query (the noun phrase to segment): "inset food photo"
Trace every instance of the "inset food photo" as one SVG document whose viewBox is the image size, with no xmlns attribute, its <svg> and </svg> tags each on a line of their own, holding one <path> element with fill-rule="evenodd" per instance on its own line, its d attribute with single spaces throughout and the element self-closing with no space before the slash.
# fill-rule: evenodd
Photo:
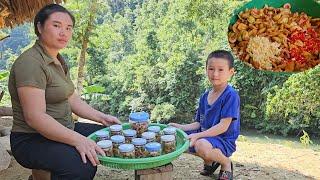
<svg viewBox="0 0 320 180">
<path fill-rule="evenodd" d="M 251 1 L 235 11 L 235 15 L 231 18 L 228 34 L 228 40 L 233 53 L 243 62 L 256 69 L 277 72 L 300 72 L 314 67 L 320 64 L 320 5 L 313 0 L 303 1 L 294 0 L 286 1 L 280 0 L 266 1 L 268 0 L 260 1 Z"/>
</svg>

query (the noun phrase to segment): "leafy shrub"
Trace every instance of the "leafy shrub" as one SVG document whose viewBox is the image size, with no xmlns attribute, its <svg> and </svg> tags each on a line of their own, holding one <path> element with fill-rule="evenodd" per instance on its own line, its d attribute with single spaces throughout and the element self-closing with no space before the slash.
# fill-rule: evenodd
<svg viewBox="0 0 320 180">
<path fill-rule="evenodd" d="M 163 123 L 167 123 L 175 114 L 175 109 L 174 105 L 168 103 L 164 103 L 162 104 L 156 105 L 152 111 L 151 112 L 151 120 L 152 122 Z"/>
<path fill-rule="evenodd" d="M 319 88 L 320 84 L 320 66 L 317 66 L 316 68 L 303 72 L 292 75 L 284 84 L 282 88 L 278 87 L 275 87 L 273 92 L 269 92 L 267 97 L 266 108 L 266 120 L 268 120 L 266 125 L 266 129 L 271 132 L 280 132 L 285 135 L 293 133 L 297 133 L 303 130 L 319 135 L 320 133 L 320 92 Z"/>
</svg>

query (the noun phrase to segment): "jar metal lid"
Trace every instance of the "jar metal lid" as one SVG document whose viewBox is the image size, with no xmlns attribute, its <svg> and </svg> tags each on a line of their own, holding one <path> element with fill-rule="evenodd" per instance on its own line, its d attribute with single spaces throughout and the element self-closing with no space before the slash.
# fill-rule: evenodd
<svg viewBox="0 0 320 180">
<path fill-rule="evenodd" d="M 122 129 L 122 125 L 116 124 L 117 125 L 113 125 L 109 127 L 111 131 L 121 131 Z"/>
<path fill-rule="evenodd" d="M 134 145 L 132 144 L 121 144 L 119 147 L 119 151 L 122 152 L 129 152 L 134 151 Z"/>
<path fill-rule="evenodd" d="M 96 136 L 101 137 L 108 137 L 109 136 L 109 132 L 104 130 L 100 130 L 96 132 L 95 131 Z"/>
<path fill-rule="evenodd" d="M 123 130 L 124 137 L 125 136 L 130 136 L 131 137 L 136 136 L 137 133 L 136 130 L 128 129 L 127 130 Z"/>
<path fill-rule="evenodd" d="M 155 138 L 155 133 L 153 132 L 146 132 L 142 133 L 142 138 L 147 139 L 151 139 Z"/>
<path fill-rule="evenodd" d="M 168 142 L 174 141 L 175 140 L 175 136 L 173 135 L 165 135 L 161 136 L 161 141 Z"/>
<path fill-rule="evenodd" d="M 156 133 L 160 132 L 160 127 L 158 126 L 149 126 L 148 129 L 148 131 Z"/>
<path fill-rule="evenodd" d="M 132 112 L 134 113 L 130 113 L 129 118 L 131 120 L 137 122 L 145 122 L 149 120 L 149 114 L 145 112 Z"/>
<path fill-rule="evenodd" d="M 98 141 L 97 144 L 100 148 L 104 149 L 105 148 L 110 148 L 112 146 L 112 142 L 109 140 L 101 140 L 103 141 Z"/>
<path fill-rule="evenodd" d="M 132 144 L 138 146 L 145 145 L 146 143 L 146 139 L 140 138 L 136 138 L 132 139 Z"/>
<path fill-rule="evenodd" d="M 111 138 L 110 138 L 112 142 L 117 143 L 121 143 L 125 141 L 125 137 L 121 135 L 113 135 L 115 136 L 111 136 Z"/>
<path fill-rule="evenodd" d="M 156 142 L 153 142 L 146 144 L 145 149 L 146 147 L 146 150 L 150 152 L 159 151 L 161 150 L 161 144 Z"/>
<path fill-rule="evenodd" d="M 176 128 L 174 127 L 168 127 L 163 129 L 164 134 L 169 135 L 177 133 L 176 132 Z"/>
</svg>

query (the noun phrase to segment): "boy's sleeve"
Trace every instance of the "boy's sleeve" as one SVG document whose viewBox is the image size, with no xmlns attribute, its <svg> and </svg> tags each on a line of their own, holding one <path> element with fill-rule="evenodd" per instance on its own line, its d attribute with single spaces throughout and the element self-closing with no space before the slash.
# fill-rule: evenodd
<svg viewBox="0 0 320 180">
<path fill-rule="evenodd" d="M 196 113 L 194 117 L 194 121 L 197 122 L 201 123 L 200 122 L 200 115 L 199 106 L 196 111 Z"/>
<path fill-rule="evenodd" d="M 226 98 L 224 103 L 223 104 L 221 112 L 221 118 L 232 118 L 232 120 L 237 120 L 240 112 L 240 99 L 237 93 L 230 93 Z"/>
<path fill-rule="evenodd" d="M 46 75 L 42 66 L 41 63 L 36 60 L 27 58 L 28 59 L 22 59 L 13 66 L 14 70 L 16 83 L 16 87 L 31 86 L 42 89 L 45 89 L 47 84 Z"/>
<path fill-rule="evenodd" d="M 201 104 L 204 95 L 205 93 L 201 95 L 198 101 L 199 101 L 198 104 L 198 105 L 195 116 L 194 115 L 194 120 L 195 122 L 199 122 L 200 123 L 201 108 L 202 102 Z"/>
</svg>

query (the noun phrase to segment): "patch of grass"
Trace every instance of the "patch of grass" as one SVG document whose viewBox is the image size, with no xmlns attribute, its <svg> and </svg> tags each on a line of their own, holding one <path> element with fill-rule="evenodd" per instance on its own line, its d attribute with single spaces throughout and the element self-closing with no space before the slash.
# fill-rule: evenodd
<svg viewBox="0 0 320 180">
<path fill-rule="evenodd" d="M 278 144 L 293 148 L 304 148 L 311 149 L 315 151 L 320 152 L 320 142 L 318 138 L 311 138 L 311 139 L 313 143 L 306 146 L 306 145 L 301 143 L 300 141 L 300 137 L 286 137 L 277 135 L 269 134 L 262 134 L 258 132 L 255 130 L 242 129 L 241 134 L 238 139 L 238 141 L 243 142 L 247 142 L 247 141 L 256 143 L 260 143 L 264 144 L 268 143 L 273 144 Z"/>
</svg>

